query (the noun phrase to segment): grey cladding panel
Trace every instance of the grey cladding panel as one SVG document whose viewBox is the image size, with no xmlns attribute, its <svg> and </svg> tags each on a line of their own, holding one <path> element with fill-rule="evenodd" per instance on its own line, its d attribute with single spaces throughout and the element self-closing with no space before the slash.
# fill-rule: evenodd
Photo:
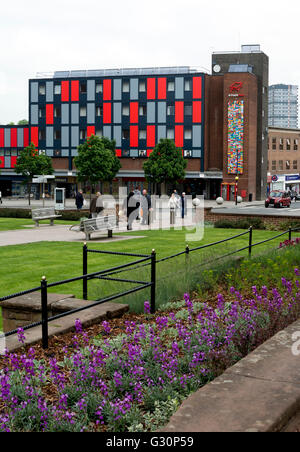
<svg viewBox="0 0 300 452">
<path fill-rule="evenodd" d="M 54 138 L 53 127 L 46 127 L 46 147 L 53 147 L 54 143 Z"/>
<path fill-rule="evenodd" d="M 74 124 L 78 124 L 79 122 L 79 104 L 71 104 L 71 123 Z"/>
<path fill-rule="evenodd" d="M 54 83 L 51 81 L 47 82 L 46 83 L 46 102 L 53 102 L 54 87 Z"/>
<path fill-rule="evenodd" d="M 166 123 L 166 102 L 158 102 L 158 123 Z"/>
<path fill-rule="evenodd" d="M 121 100 L 122 98 L 122 83 L 121 79 L 114 79 L 113 84 L 113 100 Z"/>
<path fill-rule="evenodd" d="M 69 145 L 69 127 L 61 127 L 61 146 L 64 147 L 68 147 Z"/>
<path fill-rule="evenodd" d="M 114 129 L 114 135 L 113 137 L 116 142 L 116 146 L 119 147 L 121 147 L 121 126 L 114 126 L 113 131 Z"/>
<path fill-rule="evenodd" d="M 19 128 L 17 132 L 17 146 L 20 148 L 24 147 L 24 130 L 23 128 Z"/>
<path fill-rule="evenodd" d="M 38 102 L 38 82 L 32 82 L 30 83 L 31 93 L 31 102 Z"/>
<path fill-rule="evenodd" d="M 95 104 L 93 103 L 88 103 L 87 106 L 87 123 L 90 124 L 94 124 L 95 122 Z"/>
<path fill-rule="evenodd" d="M 90 101 L 95 101 L 95 80 L 88 80 L 87 83 L 87 100 Z"/>
<path fill-rule="evenodd" d="M 71 143 L 72 147 L 77 147 L 79 144 L 79 127 L 73 126 L 71 129 Z"/>
<path fill-rule="evenodd" d="M 64 124 L 68 124 L 69 122 L 69 105 L 67 104 L 62 104 L 61 107 L 61 123 Z"/>
<path fill-rule="evenodd" d="M 202 133 L 201 126 L 193 126 L 192 137 L 193 147 L 201 147 L 202 141 Z"/>
<path fill-rule="evenodd" d="M 138 79 L 130 79 L 130 99 L 133 100 L 137 100 L 139 95 L 139 83 Z"/>
<path fill-rule="evenodd" d="M 10 145 L 11 141 L 10 136 L 10 129 L 4 129 L 4 147 L 8 147 L 12 146 Z"/>
<path fill-rule="evenodd" d="M 147 105 L 147 123 L 155 123 L 155 102 L 148 102 Z"/>
<path fill-rule="evenodd" d="M 36 125 L 38 124 L 38 105 L 36 104 L 32 104 L 31 107 L 31 124 Z"/>
<path fill-rule="evenodd" d="M 122 110 L 121 103 L 117 102 L 113 104 L 113 122 L 118 124 L 122 122 Z"/>
<path fill-rule="evenodd" d="M 103 129 L 103 136 L 111 140 L 111 126 L 104 126 Z"/>
<path fill-rule="evenodd" d="M 182 77 L 176 77 L 175 80 L 175 98 L 178 99 L 183 99 L 184 97 L 184 78 Z"/>
<path fill-rule="evenodd" d="M 161 125 L 157 127 L 157 142 L 158 142 L 162 139 L 166 139 L 166 126 L 161 126 Z"/>
</svg>

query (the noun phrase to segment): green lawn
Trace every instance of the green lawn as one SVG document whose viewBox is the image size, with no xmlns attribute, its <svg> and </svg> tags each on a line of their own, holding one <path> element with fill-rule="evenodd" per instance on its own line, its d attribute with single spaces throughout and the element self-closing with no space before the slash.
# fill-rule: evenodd
<svg viewBox="0 0 300 452">
<path fill-rule="evenodd" d="M 25 290 L 39 285 L 42 276 L 46 276 L 49 283 L 82 275 L 82 244 L 78 243 L 54 242 L 41 242 L 31 244 L 0 247 L 1 264 L 0 271 L 0 296 Z M 150 254 L 152 249 L 156 250 L 158 259 L 183 251 L 186 246 L 186 231 L 150 231 L 134 232 L 127 235 L 141 236 L 142 238 L 125 241 L 109 243 L 100 243 L 89 244 L 93 249 Z M 248 242 L 248 235 L 225 244 L 219 245 L 206 251 L 198 251 L 191 254 L 191 261 L 195 264 L 211 260 L 228 252 L 247 246 Z M 89 254 L 88 271 L 92 272 L 116 266 L 135 259 L 124 257 L 107 255 Z M 238 234 L 244 231 L 206 228 L 204 238 L 201 242 L 189 242 L 190 248 L 218 241 Z M 158 278 L 169 274 L 172 279 L 185 265 L 185 256 L 158 265 Z M 58 287 L 54 291 L 62 293 L 72 293 L 78 297 L 82 297 L 82 281 Z M 274 236 L 276 233 L 268 231 L 254 231 L 253 236 L 254 243 Z M 278 246 L 280 240 L 255 248 L 254 254 Z M 102 289 L 97 293 L 99 298 L 108 291 L 109 283 L 92 281 L 90 286 L 101 284 Z M 149 279 L 149 271 L 147 274 L 140 271 L 135 271 L 133 276 L 133 272 L 127 272 L 126 276 L 142 277 Z M 113 284 L 113 289 L 117 290 L 118 284 Z M 92 290 L 88 295 L 96 297 Z"/>
<path fill-rule="evenodd" d="M 26 225 L 27 226 L 34 226 L 34 223 L 32 219 L 12 218 L 8 218 L 2 217 L 4 218 L 0 218 L 0 231 L 16 230 L 23 229 L 27 229 Z M 60 224 L 71 225 L 79 222 L 68 221 L 56 220 L 56 224 Z M 39 222 L 42 224 L 50 224 L 50 220 L 46 220 Z"/>
</svg>

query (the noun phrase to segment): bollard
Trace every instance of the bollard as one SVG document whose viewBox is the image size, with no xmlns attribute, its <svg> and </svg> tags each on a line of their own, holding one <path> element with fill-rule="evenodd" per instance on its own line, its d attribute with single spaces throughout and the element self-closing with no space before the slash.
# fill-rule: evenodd
<svg viewBox="0 0 300 452">
<path fill-rule="evenodd" d="M 155 299 L 156 295 L 156 251 L 152 249 L 151 260 L 151 302 L 150 304 L 151 314 L 154 314 L 156 310 L 156 305 L 155 307 L 156 301 Z"/>
<path fill-rule="evenodd" d="M 42 345 L 43 349 L 47 349 L 48 347 L 48 310 L 47 289 L 47 281 L 45 276 L 44 275 L 41 281 L 41 297 L 42 317 Z"/>
</svg>

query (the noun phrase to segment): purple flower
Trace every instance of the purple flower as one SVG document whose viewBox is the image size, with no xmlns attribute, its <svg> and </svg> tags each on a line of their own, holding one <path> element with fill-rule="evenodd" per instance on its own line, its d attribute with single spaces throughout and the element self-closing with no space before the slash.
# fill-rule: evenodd
<svg viewBox="0 0 300 452">
<path fill-rule="evenodd" d="M 151 314 L 151 309 L 149 301 L 145 301 L 144 304 L 144 314 Z"/>
<path fill-rule="evenodd" d="M 20 343 L 24 344 L 26 339 L 23 328 L 18 328 L 17 332 L 18 340 Z"/>
<path fill-rule="evenodd" d="M 107 321 L 103 321 L 102 324 L 101 324 L 106 334 L 110 334 L 111 330 L 111 328 L 108 322 Z"/>
</svg>

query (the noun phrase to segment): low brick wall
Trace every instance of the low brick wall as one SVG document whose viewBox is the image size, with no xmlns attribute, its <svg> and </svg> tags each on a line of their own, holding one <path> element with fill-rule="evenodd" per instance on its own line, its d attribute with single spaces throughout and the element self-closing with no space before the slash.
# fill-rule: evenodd
<svg viewBox="0 0 300 452">
<path fill-rule="evenodd" d="M 285 227 L 288 223 L 295 224 L 295 222 L 298 222 L 300 228 L 300 218 L 292 216 L 288 216 L 280 217 L 282 216 L 271 215 L 265 216 L 256 214 L 248 215 L 242 214 L 222 213 L 212 212 L 213 208 L 206 208 L 204 215 L 205 221 L 210 222 L 215 224 L 218 221 L 223 220 L 234 221 L 250 219 L 260 219 L 264 222 L 265 226 L 271 226 L 275 227 L 279 229 L 284 225 Z"/>
</svg>

